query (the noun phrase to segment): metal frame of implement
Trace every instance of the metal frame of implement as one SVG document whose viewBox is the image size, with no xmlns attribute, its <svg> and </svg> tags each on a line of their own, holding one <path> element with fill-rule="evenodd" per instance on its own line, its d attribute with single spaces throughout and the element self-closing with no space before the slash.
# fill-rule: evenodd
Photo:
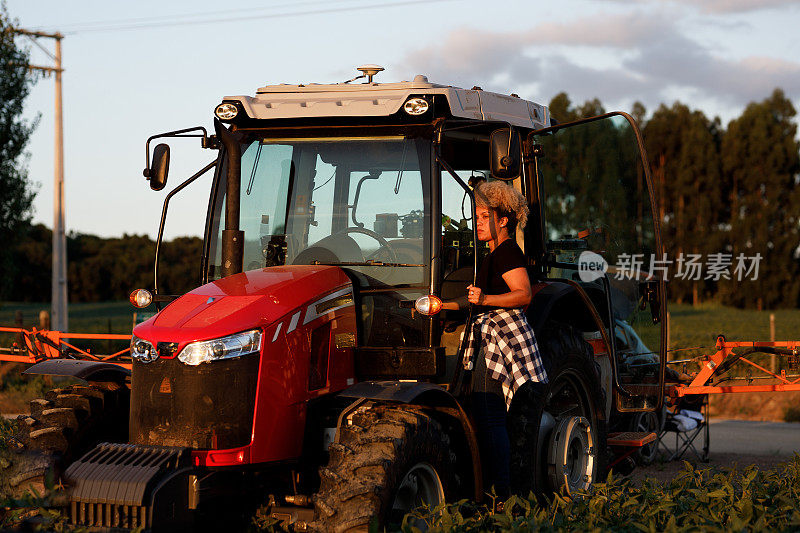
<svg viewBox="0 0 800 533">
<path fill-rule="evenodd" d="M 74 340 L 125 340 L 130 341 L 132 335 L 114 334 L 99 334 L 65 333 L 57 331 L 4 327 L 0 327 L 0 333 L 18 334 L 23 341 L 25 345 L 8 348 L 0 348 L 0 361 L 34 364 L 47 359 L 67 358 L 111 363 L 131 370 L 130 347 L 110 354 L 95 354 L 86 349 L 80 348 L 74 344 Z"/>
<path fill-rule="evenodd" d="M 779 392 L 800 391 L 800 374 L 788 375 L 785 368 L 778 374 L 744 357 L 752 353 L 760 353 L 784 356 L 789 357 L 789 369 L 797 369 L 800 350 L 800 341 L 755 342 L 751 341 L 728 342 L 721 334 L 716 341 L 716 350 L 714 354 L 681 361 L 671 361 L 667 364 L 679 364 L 700 360 L 705 362 L 689 384 L 677 384 L 669 387 L 669 393 L 672 398 L 678 398 L 689 395 L 718 394 L 757 392 Z M 755 376 L 723 376 L 735 363 L 746 363 L 762 374 Z M 746 385 L 719 385 L 728 381 L 748 381 Z M 756 380 L 778 380 L 776 382 L 760 385 L 751 383 Z M 735 348 L 746 348 L 745 352 L 733 353 Z M 711 379 L 715 377 L 719 378 L 716 383 L 710 384 Z"/>
</svg>

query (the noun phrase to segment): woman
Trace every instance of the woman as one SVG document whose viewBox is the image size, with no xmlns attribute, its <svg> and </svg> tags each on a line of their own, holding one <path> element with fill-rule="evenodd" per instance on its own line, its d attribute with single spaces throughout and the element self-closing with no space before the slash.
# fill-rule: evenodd
<svg viewBox="0 0 800 533">
<path fill-rule="evenodd" d="M 464 359 L 464 368 L 473 370 L 472 411 L 478 435 L 487 487 L 494 487 L 496 494 L 502 498 L 509 496 L 510 478 L 510 444 L 506 426 L 506 414 L 514 393 L 526 381 L 547 382 L 546 376 L 532 330 L 525 319 L 524 308 L 531 302 L 531 284 L 526 270 L 527 262 L 515 239 L 517 225 L 523 229 L 527 220 L 528 210 L 524 196 L 503 182 L 481 183 L 476 189 L 476 230 L 478 240 L 488 243 L 490 253 L 484 258 L 475 285 L 467 287 L 467 301 L 476 306 L 477 315 L 472 323 Z M 458 303 L 450 301 L 443 304 L 444 309 L 458 309 Z"/>
</svg>

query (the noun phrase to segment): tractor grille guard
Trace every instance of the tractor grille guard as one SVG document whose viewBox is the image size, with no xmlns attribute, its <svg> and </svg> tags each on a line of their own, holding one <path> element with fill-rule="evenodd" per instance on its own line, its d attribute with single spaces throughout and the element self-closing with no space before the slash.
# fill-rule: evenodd
<svg viewBox="0 0 800 533">
<path fill-rule="evenodd" d="M 65 479 L 70 488 L 70 522 L 75 526 L 148 530 L 153 527 L 155 521 L 179 526 L 186 523 L 186 518 L 172 515 L 173 509 L 186 509 L 189 497 L 190 451 L 185 448 L 102 443 L 69 466 L 65 473 Z M 160 501 L 183 501 L 184 505 L 160 509 L 156 495 Z"/>
</svg>

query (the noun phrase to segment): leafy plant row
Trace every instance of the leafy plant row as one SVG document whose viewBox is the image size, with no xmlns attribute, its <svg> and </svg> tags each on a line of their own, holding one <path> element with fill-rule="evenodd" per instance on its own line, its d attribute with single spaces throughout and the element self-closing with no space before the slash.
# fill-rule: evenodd
<svg viewBox="0 0 800 533">
<path fill-rule="evenodd" d="M 608 477 L 605 483 L 596 484 L 593 491 L 574 501 L 558 495 L 546 499 L 514 496 L 505 501 L 501 512 L 493 512 L 490 504 L 476 504 L 467 500 L 445 504 L 433 509 L 419 509 L 405 517 L 402 528 L 405 533 L 418 533 L 423 522 L 431 533 L 606 531 L 624 532 L 741 531 L 800 531 L 800 455 L 796 454 L 792 460 L 773 470 L 762 471 L 753 465 L 742 470 L 728 469 L 697 468 L 687 462 L 684 470 L 669 482 L 646 479 L 639 486 L 628 480 Z M 35 516 L 34 529 L 50 531 L 68 531 L 64 516 L 50 506 L 59 498 L 55 493 L 46 497 L 30 496 L 20 500 L 0 499 L 0 529 L 19 527 L 21 520 Z M 279 522 L 269 517 L 268 508 L 261 508 L 252 521 L 250 531 L 287 531 Z"/>
<path fill-rule="evenodd" d="M 576 502 L 557 495 L 543 502 L 536 499 L 513 496 L 506 502 L 501 513 L 491 513 L 488 508 L 463 501 L 430 510 L 421 510 L 406 518 L 404 529 L 408 533 L 419 530 L 409 525 L 413 519 L 423 519 L 431 532 L 445 531 L 452 532 L 595 531 L 644 532 L 669 531 L 800 531 L 800 455 L 795 454 L 794 459 L 776 470 L 761 471 L 754 465 L 741 470 L 699 469 L 685 462 L 685 469 L 672 480 L 665 483 L 646 478 L 639 487 L 628 480 L 614 479 L 610 474 L 605 483 L 597 484 L 592 492 Z"/>
</svg>

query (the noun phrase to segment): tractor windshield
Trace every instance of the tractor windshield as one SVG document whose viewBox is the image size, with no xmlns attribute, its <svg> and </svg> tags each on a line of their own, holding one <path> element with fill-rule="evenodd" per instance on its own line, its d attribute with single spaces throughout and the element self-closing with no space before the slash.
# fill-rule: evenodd
<svg viewBox="0 0 800 533">
<path fill-rule="evenodd" d="M 240 227 L 244 232 L 244 271 L 278 265 L 319 264 L 339 265 L 363 274 L 367 285 L 419 286 L 425 283 L 426 244 L 425 231 L 426 196 L 423 192 L 428 183 L 430 149 L 427 141 L 400 136 L 386 137 L 250 138 L 242 144 L 241 174 Z M 221 234 L 224 227 L 224 184 L 219 185 L 210 235 L 209 280 L 221 277 Z"/>
</svg>

